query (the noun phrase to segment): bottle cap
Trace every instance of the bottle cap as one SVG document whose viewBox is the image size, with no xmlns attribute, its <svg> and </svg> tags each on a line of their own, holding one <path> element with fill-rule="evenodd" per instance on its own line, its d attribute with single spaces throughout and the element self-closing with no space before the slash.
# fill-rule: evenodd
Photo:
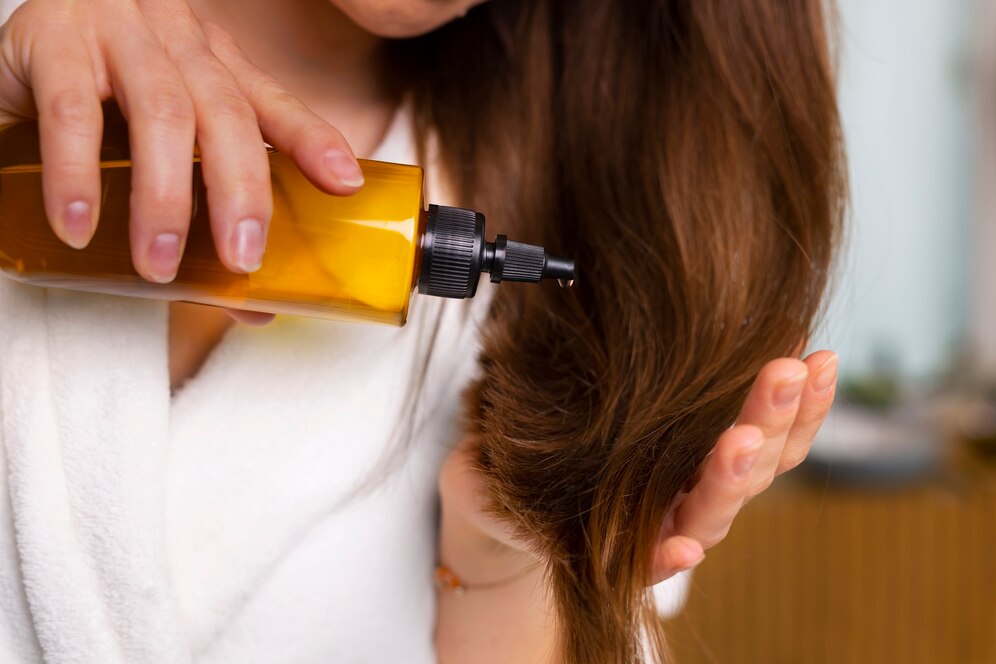
<svg viewBox="0 0 996 664">
<path fill-rule="evenodd" d="M 423 239 L 421 271 L 418 282 L 418 293 L 453 298 L 469 298 L 475 295 L 481 272 L 490 272 L 492 282 L 510 281 L 534 283 L 547 278 L 558 279 L 562 284 L 570 285 L 575 277 L 574 260 L 548 255 L 543 247 L 510 240 L 499 234 L 493 243 L 485 241 L 485 219 L 483 214 L 472 210 L 447 206 L 429 205 L 426 227 Z"/>
</svg>

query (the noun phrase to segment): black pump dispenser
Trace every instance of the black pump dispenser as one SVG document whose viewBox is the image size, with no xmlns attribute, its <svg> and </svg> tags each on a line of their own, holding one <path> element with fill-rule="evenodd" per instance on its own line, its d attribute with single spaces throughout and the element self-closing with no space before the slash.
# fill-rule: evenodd
<svg viewBox="0 0 996 664">
<path fill-rule="evenodd" d="M 548 255 L 543 247 L 509 240 L 503 235 L 498 235 L 494 242 L 485 242 L 485 215 L 468 209 L 429 205 L 422 249 L 422 265 L 418 283 L 418 293 L 453 298 L 474 297 L 481 272 L 490 272 L 492 282 L 510 281 L 536 283 L 543 279 L 552 278 L 568 284 L 574 280 L 575 269 L 573 260 Z"/>
</svg>

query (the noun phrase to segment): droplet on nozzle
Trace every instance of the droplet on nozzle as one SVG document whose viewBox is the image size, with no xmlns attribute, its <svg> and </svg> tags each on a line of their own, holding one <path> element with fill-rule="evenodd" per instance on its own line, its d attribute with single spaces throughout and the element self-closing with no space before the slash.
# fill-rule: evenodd
<svg viewBox="0 0 996 664">
<path fill-rule="evenodd" d="M 574 283 L 574 279 L 569 279 L 560 278 L 558 281 L 559 286 L 563 288 L 568 288 L 572 287 Z"/>
</svg>

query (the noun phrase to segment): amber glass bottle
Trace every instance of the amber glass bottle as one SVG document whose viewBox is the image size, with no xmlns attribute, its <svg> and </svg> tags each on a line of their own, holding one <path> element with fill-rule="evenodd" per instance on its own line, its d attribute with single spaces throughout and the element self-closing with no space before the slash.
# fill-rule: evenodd
<svg viewBox="0 0 996 664">
<path fill-rule="evenodd" d="M 216 255 L 210 230 L 206 192 L 198 159 L 194 157 L 193 206 L 191 226 L 177 277 L 169 285 L 146 282 L 132 267 L 128 237 L 128 209 L 131 169 L 126 126 L 121 118 L 106 113 L 102 148 L 100 216 L 94 238 L 84 250 L 75 250 L 57 239 L 44 212 L 37 123 L 23 122 L 0 128 L 0 273 L 29 284 L 132 296 L 185 301 L 262 312 L 405 324 L 413 292 L 446 297 L 473 297 L 481 272 L 491 272 L 491 281 L 537 281 L 543 278 L 573 279 L 573 261 L 548 256 L 541 247 L 510 241 L 499 235 L 494 243 L 484 241 L 484 216 L 474 211 L 440 206 L 423 206 L 423 169 L 415 166 L 360 160 L 366 183 L 359 193 L 346 197 L 327 195 L 309 182 L 288 157 L 270 148 L 269 155 L 274 206 L 262 268 L 248 275 L 227 271 Z"/>
</svg>

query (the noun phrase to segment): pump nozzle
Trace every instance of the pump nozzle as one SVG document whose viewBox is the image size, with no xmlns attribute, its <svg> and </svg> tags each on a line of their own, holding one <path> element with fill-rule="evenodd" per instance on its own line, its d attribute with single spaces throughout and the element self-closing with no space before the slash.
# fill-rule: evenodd
<svg viewBox="0 0 996 664">
<path fill-rule="evenodd" d="M 548 255 L 543 247 L 510 240 L 499 234 L 493 243 L 485 241 L 485 228 L 484 215 L 468 209 L 430 205 L 423 243 L 422 271 L 419 278 L 418 289 L 420 293 L 455 298 L 474 297 L 480 273 L 489 272 L 491 282 L 511 281 L 536 283 L 543 279 L 556 279 L 563 285 L 570 285 L 575 277 L 574 260 Z"/>
<path fill-rule="evenodd" d="M 486 243 L 484 260 L 482 270 L 490 273 L 492 282 L 511 281 L 536 283 L 542 279 L 553 278 L 566 281 L 574 281 L 574 260 L 548 255 L 543 247 L 509 240 L 503 235 L 498 235 L 494 243 Z"/>
</svg>

